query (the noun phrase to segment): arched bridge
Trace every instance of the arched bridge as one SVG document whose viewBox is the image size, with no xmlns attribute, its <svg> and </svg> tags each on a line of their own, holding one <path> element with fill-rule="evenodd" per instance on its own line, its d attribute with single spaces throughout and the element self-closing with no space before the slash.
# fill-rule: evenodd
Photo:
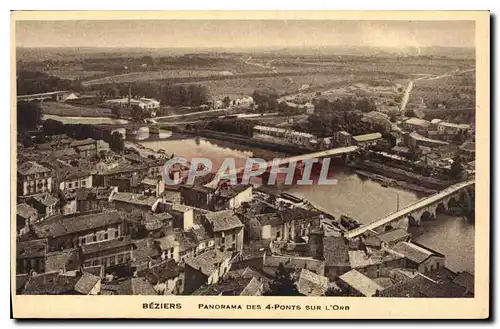
<svg viewBox="0 0 500 329">
<path fill-rule="evenodd" d="M 396 228 L 401 228 L 407 230 L 411 223 L 419 225 L 421 221 L 427 218 L 433 218 L 437 213 L 446 211 L 455 205 L 460 201 L 464 202 L 473 203 L 473 199 L 475 184 L 475 180 L 470 180 L 450 186 L 439 192 L 426 198 L 419 200 L 394 213 L 388 215 L 371 223 L 350 231 L 344 235 L 348 238 L 353 238 L 363 234 L 376 234 Z"/>
<path fill-rule="evenodd" d="M 306 160 L 315 158 L 320 159 L 329 158 L 337 156 L 341 156 L 358 151 L 360 147 L 356 146 L 346 146 L 348 147 L 343 147 L 320 151 L 279 159 L 279 166 L 283 167 L 295 162 L 295 163 L 299 164 L 301 163 Z M 218 177 L 222 179 L 222 180 L 226 177 L 230 177 L 236 174 L 239 181 L 242 177 L 245 167 L 241 167 L 234 170 L 226 172 L 223 177 Z M 267 162 L 267 168 L 266 172 L 268 175 L 274 163 L 273 159 Z M 211 186 L 216 184 L 221 181 L 213 181 L 208 184 L 206 184 Z M 296 171 L 297 170 L 302 170 L 298 164 Z"/>
</svg>

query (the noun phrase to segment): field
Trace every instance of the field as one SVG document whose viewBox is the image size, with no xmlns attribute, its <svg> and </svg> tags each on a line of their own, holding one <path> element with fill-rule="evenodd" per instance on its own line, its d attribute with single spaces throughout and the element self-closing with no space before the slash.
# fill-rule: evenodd
<svg viewBox="0 0 500 329">
<path fill-rule="evenodd" d="M 59 102 L 42 102 L 42 106 L 44 114 L 66 116 L 94 117 L 109 117 L 111 114 L 111 110 L 106 108 L 76 106 Z"/>
</svg>

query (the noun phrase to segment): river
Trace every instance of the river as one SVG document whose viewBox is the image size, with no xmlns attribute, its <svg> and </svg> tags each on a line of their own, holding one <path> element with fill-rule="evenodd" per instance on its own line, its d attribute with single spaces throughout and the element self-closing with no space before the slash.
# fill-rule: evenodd
<svg viewBox="0 0 500 329">
<path fill-rule="evenodd" d="M 319 208 L 335 215 L 345 214 L 365 224 L 398 210 L 398 198 L 400 209 L 424 196 L 409 191 L 391 187 L 382 187 L 379 183 L 361 178 L 356 174 L 337 166 L 333 170 L 338 183 L 334 185 L 314 186 L 296 186 L 286 187 L 285 191 L 298 197 L 306 199 Z M 460 216 L 441 215 L 434 221 L 424 222 L 423 227 L 412 229 L 412 235 L 414 240 L 446 255 L 447 266 L 454 271 L 461 271 L 466 270 L 474 274 L 474 224 Z M 242 165 L 248 157 L 274 158 L 281 155 L 276 153 L 256 148 L 246 147 L 232 143 L 187 137 L 181 139 L 163 132 L 159 136 L 170 136 L 170 138 L 151 140 L 142 133 L 138 134 L 137 138 L 142 145 L 155 150 L 164 149 L 167 153 L 185 157 L 189 160 L 194 157 L 206 157 L 213 160 L 215 171 L 225 158 L 230 157 L 235 159 L 237 166 Z"/>
<path fill-rule="evenodd" d="M 338 183 L 330 186 L 293 186 L 286 189 L 287 192 L 307 200 L 319 208 L 335 215 L 345 214 L 363 223 L 367 223 L 397 210 L 399 198 L 399 208 L 417 200 L 422 196 L 408 191 L 390 187 L 384 188 L 379 183 L 361 178 L 357 175 L 341 168 L 333 168 L 334 175 Z M 474 274 L 474 224 L 460 216 L 440 215 L 433 221 L 425 222 L 421 228 L 413 228 L 411 232 L 414 240 L 446 255 L 446 263 L 451 270 L 458 271 L 466 270 Z M 161 130 L 159 135 L 150 135 L 148 129 L 142 129 L 132 140 L 154 150 L 163 149 L 169 154 L 173 153 L 190 159 L 194 157 L 206 157 L 212 160 L 215 169 L 219 166 L 225 158 L 230 157 L 235 159 L 237 166 L 242 165 L 248 157 L 256 157 L 268 159 L 285 155 L 265 150 L 238 145 L 233 143 L 195 138 L 173 134 L 168 131 Z M 90 123 L 94 124 L 120 122 L 121 120 L 106 118 L 99 118 L 63 117 L 45 114 L 45 118 L 55 119 L 68 123 Z"/>
</svg>

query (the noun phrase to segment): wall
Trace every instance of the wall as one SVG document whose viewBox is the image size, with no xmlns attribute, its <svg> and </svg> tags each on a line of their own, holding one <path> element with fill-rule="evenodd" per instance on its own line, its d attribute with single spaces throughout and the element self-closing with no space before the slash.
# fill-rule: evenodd
<svg viewBox="0 0 500 329">
<path fill-rule="evenodd" d="M 240 207 L 243 202 L 249 202 L 253 200 L 252 188 L 250 185 L 248 188 L 240 193 L 230 200 L 229 205 L 230 208 L 232 209 Z"/>
<path fill-rule="evenodd" d="M 437 256 L 432 256 L 426 260 L 418 266 L 418 270 L 420 273 L 427 274 L 431 271 L 436 269 L 439 268 L 445 267 L 445 258 Z"/>
<path fill-rule="evenodd" d="M 91 188 L 92 186 L 92 177 L 90 174 L 89 176 L 72 179 L 66 180 L 67 181 L 62 181 L 59 185 L 60 190 L 72 190 L 80 188 Z"/>
</svg>

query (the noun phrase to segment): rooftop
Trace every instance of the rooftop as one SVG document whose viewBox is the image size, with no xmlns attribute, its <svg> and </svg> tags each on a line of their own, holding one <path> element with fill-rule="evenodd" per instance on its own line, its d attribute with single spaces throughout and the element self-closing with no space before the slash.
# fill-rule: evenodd
<svg viewBox="0 0 500 329">
<path fill-rule="evenodd" d="M 473 293 L 474 291 L 474 275 L 466 271 L 464 271 L 459 273 L 453 281 L 455 283 L 463 287 L 469 291 Z"/>
<path fill-rule="evenodd" d="M 392 230 L 378 235 L 377 237 L 382 241 L 389 244 L 393 242 L 398 241 L 407 237 L 409 237 L 409 233 L 406 231 L 402 229 L 397 228 L 397 229 Z"/>
<path fill-rule="evenodd" d="M 45 167 L 34 161 L 28 161 L 19 165 L 17 169 L 17 172 L 24 176 L 39 173 L 43 173 L 50 172 L 51 170 Z"/>
<path fill-rule="evenodd" d="M 43 193 L 34 195 L 29 198 L 32 199 L 46 206 L 51 206 L 56 204 L 59 200 L 58 198 L 47 192 L 45 192 Z"/>
<path fill-rule="evenodd" d="M 151 283 L 146 280 L 145 278 L 141 277 L 132 277 L 130 282 L 131 286 L 131 294 L 134 295 L 158 295 Z"/>
<path fill-rule="evenodd" d="M 428 277 L 418 273 L 415 277 L 404 282 L 392 286 L 380 292 L 380 296 L 385 297 L 401 297 L 424 298 L 438 298 L 469 297 L 470 293 L 463 287 L 455 283 L 449 281 L 437 282 Z"/>
<path fill-rule="evenodd" d="M 91 138 L 86 138 L 82 140 L 75 140 L 71 142 L 70 147 L 76 147 L 83 146 L 91 144 L 96 143 L 96 140 L 95 140 Z"/>
<path fill-rule="evenodd" d="M 41 274 L 37 274 L 30 277 L 26 283 L 23 294 L 34 295 L 44 295 L 69 294 L 74 292 L 74 288 L 80 277 L 79 275 L 67 275 L 61 274 L 57 271 L 53 272 L 48 272 Z"/>
<path fill-rule="evenodd" d="M 108 211 L 110 212 L 105 212 L 85 214 L 81 214 L 69 216 L 58 217 L 34 224 L 34 229 L 38 237 L 56 237 L 94 229 L 114 224 L 121 223 L 122 219 L 120 215 L 117 211 Z"/>
<path fill-rule="evenodd" d="M 207 251 L 195 257 L 188 257 L 184 260 L 186 264 L 194 269 L 199 271 L 208 277 L 215 271 L 219 268 L 215 264 L 220 264 L 226 260 L 231 258 L 232 252 L 227 251 L 223 252 L 215 249 L 213 250 Z"/>
<path fill-rule="evenodd" d="M 45 264 L 45 271 L 48 272 L 54 271 L 58 271 L 62 269 L 66 269 L 66 266 L 73 264 L 76 266 L 76 249 L 65 249 L 67 250 L 52 252 L 47 254 Z"/>
<path fill-rule="evenodd" d="M 325 266 L 349 266 L 349 249 L 347 241 L 344 237 L 339 237 L 332 236 L 328 237 L 323 237 L 323 256 L 325 259 Z"/>
<path fill-rule="evenodd" d="M 37 240 L 20 241 L 16 243 L 16 255 L 18 259 L 30 258 L 41 257 L 45 257 L 47 244 L 47 239 L 39 239 Z"/>
<path fill-rule="evenodd" d="M 205 217 L 212 227 L 213 231 L 216 232 L 225 231 L 237 228 L 244 226 L 239 219 L 232 210 L 225 210 L 221 211 L 215 212 L 205 214 Z"/>
<path fill-rule="evenodd" d="M 127 203 L 146 206 L 151 207 L 159 200 L 159 198 L 154 196 L 146 196 L 141 194 L 137 194 L 128 192 L 117 192 L 112 195 L 112 201 L 115 201 Z"/>
<path fill-rule="evenodd" d="M 101 279 L 101 278 L 85 271 L 82 274 L 82 275 L 75 285 L 74 288 L 75 291 L 85 295 L 89 294 L 94 287 Z"/>
<path fill-rule="evenodd" d="M 30 220 L 36 219 L 38 215 L 38 211 L 36 209 L 25 203 L 19 203 L 21 204 L 17 204 L 17 209 L 16 207 L 17 215 L 22 217 L 26 219 L 32 219 Z"/>
<path fill-rule="evenodd" d="M 427 259 L 432 256 L 441 256 L 443 255 L 436 254 L 430 250 L 424 248 L 416 244 L 409 242 L 401 242 L 397 244 L 392 248 L 396 252 L 402 255 L 408 259 L 416 263 L 421 263 Z"/>
<path fill-rule="evenodd" d="M 358 142 L 363 142 L 375 140 L 379 139 L 383 136 L 379 133 L 369 133 L 371 134 L 366 134 L 354 136 L 352 137 Z"/>
<path fill-rule="evenodd" d="M 165 261 L 155 265 L 151 267 L 149 271 L 146 275 L 146 279 L 152 284 L 154 285 L 160 282 L 163 282 L 169 279 L 176 278 L 179 274 L 183 272 L 183 268 L 181 268 L 173 259 L 169 259 Z"/>
<path fill-rule="evenodd" d="M 299 278 L 296 285 L 299 292 L 304 295 L 309 296 L 321 296 L 325 293 L 328 288 L 328 283 L 329 281 L 327 277 L 319 275 L 306 269 L 302 269 L 299 274 Z"/>
<path fill-rule="evenodd" d="M 414 117 L 408 119 L 404 122 L 407 124 L 419 126 L 426 128 L 430 125 L 430 123 L 429 121 Z"/>
<path fill-rule="evenodd" d="M 354 269 L 344 274 L 339 277 L 340 281 L 341 280 L 357 291 L 365 296 L 370 297 L 374 296 L 378 291 L 382 291 L 383 287 L 371 279 Z"/>
</svg>

